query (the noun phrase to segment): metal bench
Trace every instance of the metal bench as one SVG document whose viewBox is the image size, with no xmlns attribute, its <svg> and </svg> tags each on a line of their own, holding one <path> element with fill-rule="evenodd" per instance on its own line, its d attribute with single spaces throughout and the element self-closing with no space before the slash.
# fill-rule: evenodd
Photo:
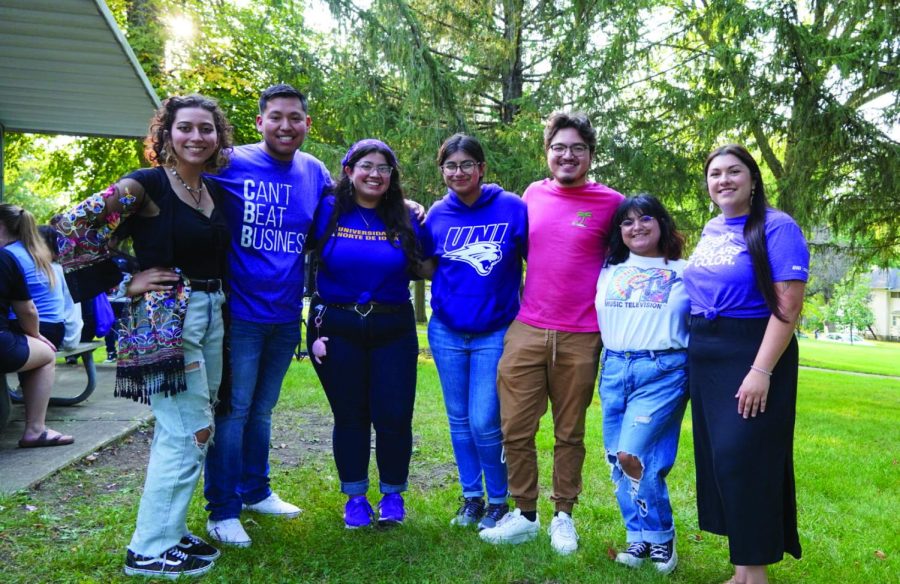
<svg viewBox="0 0 900 584">
<path fill-rule="evenodd" d="M 82 356 L 83 364 L 87 377 L 87 382 L 83 391 L 75 396 L 65 397 L 59 396 L 50 398 L 50 405 L 59 406 L 70 406 L 83 402 L 92 394 L 96 387 L 96 369 L 93 357 L 93 351 L 98 348 L 104 346 L 104 342 L 99 341 L 81 343 L 74 349 L 67 351 L 60 351 L 55 354 L 58 359 L 73 356 Z M 0 431 L 4 428 L 8 420 L 12 403 L 22 403 L 22 396 L 20 387 L 10 388 L 5 374 L 0 374 Z"/>
</svg>

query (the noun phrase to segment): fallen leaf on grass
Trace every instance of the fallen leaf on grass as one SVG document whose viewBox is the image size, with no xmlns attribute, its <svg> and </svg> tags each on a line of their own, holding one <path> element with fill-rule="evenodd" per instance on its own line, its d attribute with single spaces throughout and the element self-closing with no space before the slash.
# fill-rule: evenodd
<svg viewBox="0 0 900 584">
<path fill-rule="evenodd" d="M 881 550 L 877 550 L 873 553 L 877 559 L 883 560 L 887 558 L 886 554 Z"/>
<path fill-rule="evenodd" d="M 615 560 L 617 556 L 617 552 L 612 546 L 608 546 L 607 551 L 607 555 L 610 560 Z"/>
<path fill-rule="evenodd" d="M 88 463 L 92 463 L 96 461 L 98 457 L 96 453 L 86 456 L 84 460 L 84 461 Z"/>
<path fill-rule="evenodd" d="M 694 534 L 690 534 L 687 538 L 691 541 L 698 542 L 702 541 L 702 535 L 698 533 Z"/>
</svg>

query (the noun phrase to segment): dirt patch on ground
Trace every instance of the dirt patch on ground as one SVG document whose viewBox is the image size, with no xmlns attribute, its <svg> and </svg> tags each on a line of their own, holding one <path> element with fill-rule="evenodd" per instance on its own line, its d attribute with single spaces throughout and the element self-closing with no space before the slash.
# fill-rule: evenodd
<svg viewBox="0 0 900 584">
<path fill-rule="evenodd" d="M 135 433 L 84 458 L 62 473 L 58 473 L 34 487 L 30 499 L 46 504 L 64 503 L 87 500 L 96 495 L 118 493 L 129 500 L 142 488 L 154 432 L 151 424 L 138 429 Z M 280 411 L 275 410 L 273 417 L 270 463 L 272 467 L 295 468 L 323 457 L 331 458 L 332 453 L 332 419 L 330 415 L 313 410 L 300 410 Z M 456 484 L 457 479 L 454 462 L 438 463 L 418 460 L 414 451 L 410 471 L 410 483 L 422 489 L 441 488 Z M 414 435 L 414 449 L 420 438 Z M 372 446 L 374 450 L 374 432 Z"/>
</svg>

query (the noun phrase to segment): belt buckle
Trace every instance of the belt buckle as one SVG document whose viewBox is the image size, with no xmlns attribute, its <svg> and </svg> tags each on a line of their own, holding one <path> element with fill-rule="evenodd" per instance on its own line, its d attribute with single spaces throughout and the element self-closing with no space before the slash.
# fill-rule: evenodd
<svg viewBox="0 0 900 584">
<path fill-rule="evenodd" d="M 357 303 L 353 305 L 354 311 L 362 317 L 367 317 L 372 311 L 375 306 L 371 303 L 366 303 L 368 306 L 368 310 L 364 313 L 359 310 L 360 304 Z"/>
</svg>

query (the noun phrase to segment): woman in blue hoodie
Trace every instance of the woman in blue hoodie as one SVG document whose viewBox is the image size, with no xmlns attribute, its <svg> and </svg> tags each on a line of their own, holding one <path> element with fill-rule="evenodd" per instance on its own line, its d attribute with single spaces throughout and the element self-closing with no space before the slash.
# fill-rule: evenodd
<svg viewBox="0 0 900 584">
<path fill-rule="evenodd" d="M 448 189 L 447 194 L 430 209 L 425 222 L 425 256 L 434 269 L 431 300 L 432 314 L 428 330 L 429 342 L 441 381 L 463 497 L 462 504 L 451 523 L 460 526 L 477 525 L 479 529 L 490 528 L 508 511 L 507 470 L 503 460 L 500 409 L 496 386 L 497 366 L 503 350 L 503 336 L 519 309 L 519 290 L 527 239 L 527 217 L 525 204 L 520 197 L 494 184 L 482 184 L 486 167 L 483 149 L 477 139 L 456 133 L 446 140 L 439 150 L 437 161 Z"/>
</svg>

